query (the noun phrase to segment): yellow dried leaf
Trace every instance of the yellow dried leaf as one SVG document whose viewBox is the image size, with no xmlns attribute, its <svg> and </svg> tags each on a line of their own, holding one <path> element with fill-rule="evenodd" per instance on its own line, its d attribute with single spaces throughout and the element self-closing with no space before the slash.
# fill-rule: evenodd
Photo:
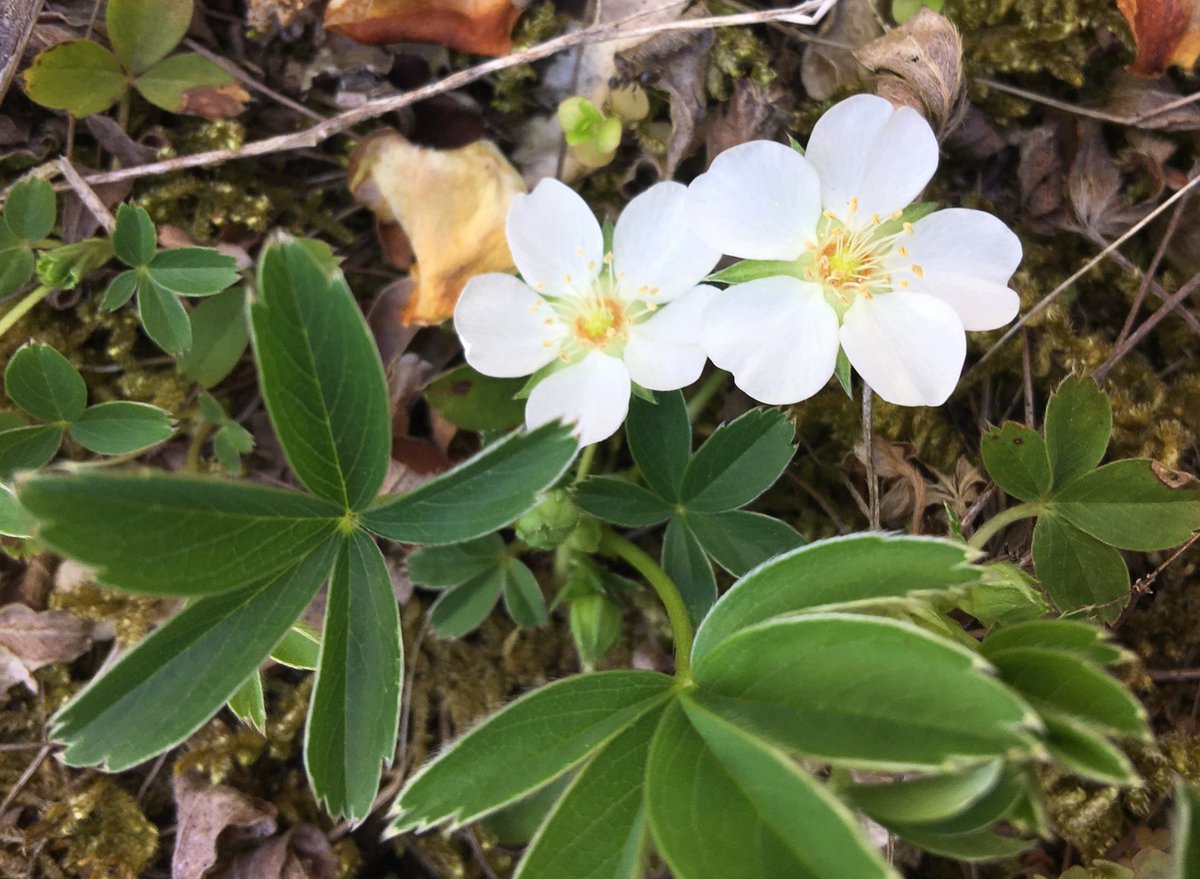
<svg viewBox="0 0 1200 879">
<path fill-rule="evenodd" d="M 1192 70 L 1200 56 L 1200 5 L 1193 0 L 1117 0 L 1117 6 L 1128 22 L 1133 33 L 1138 53 L 1129 70 L 1136 75 L 1147 77 L 1161 76 L 1171 66 L 1177 66 L 1186 71 Z"/>
<path fill-rule="evenodd" d="M 485 139 L 457 149 L 436 150 L 413 145 L 393 129 L 376 132 L 361 143 L 352 158 L 349 180 L 355 198 L 376 213 L 383 239 L 394 241 L 397 225 L 403 230 L 416 261 L 411 270 L 416 287 L 401 314 L 405 325 L 435 325 L 449 318 L 465 283 L 477 273 L 514 271 L 505 235 L 505 221 L 512 196 L 527 191 L 523 179 L 494 144 Z"/>
</svg>

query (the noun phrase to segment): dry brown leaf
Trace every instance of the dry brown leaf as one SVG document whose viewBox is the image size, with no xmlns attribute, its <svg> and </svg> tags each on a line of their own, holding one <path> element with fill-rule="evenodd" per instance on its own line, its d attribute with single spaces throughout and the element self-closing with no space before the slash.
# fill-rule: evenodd
<svg viewBox="0 0 1200 879">
<path fill-rule="evenodd" d="M 1057 231 L 1065 227 L 1065 161 L 1061 153 L 1058 135 L 1053 126 L 1046 125 L 1026 131 L 1020 142 L 1018 180 L 1025 218 L 1037 232 Z"/>
<path fill-rule="evenodd" d="M 238 855 L 227 868 L 214 875 L 214 879 L 335 879 L 339 874 L 339 862 L 326 837 L 312 825 L 302 824 L 293 827 L 284 833 L 265 842 L 252 850 Z"/>
<path fill-rule="evenodd" d="M 228 118 L 237 115 L 243 111 L 251 95 L 235 81 L 221 85 L 203 85 L 185 91 L 182 95 L 182 102 L 178 112 L 183 114 L 198 116 L 212 120 Z"/>
<path fill-rule="evenodd" d="M 360 42 L 371 44 L 406 42 L 429 43 L 475 54 L 497 56 L 506 55 L 512 48 L 511 31 L 522 11 L 507 0 L 333 0 L 325 11 L 324 27 Z"/>
<path fill-rule="evenodd" d="M 875 88 L 876 93 L 898 106 L 908 106 L 924 116 L 936 132 L 940 141 L 961 122 L 966 105 L 962 59 L 962 41 L 959 32 L 949 20 L 923 6 L 916 16 L 854 52 L 854 57 L 878 77 Z"/>
<path fill-rule="evenodd" d="M 0 608 L 0 693 L 15 683 L 22 683 L 31 691 L 36 691 L 36 684 L 28 673 L 51 663 L 73 661 L 92 646 L 92 624 L 77 618 L 64 610 L 36 611 L 23 604 L 13 603 Z"/>
<path fill-rule="evenodd" d="M 505 236 L 505 221 L 512 196 L 527 191 L 523 179 L 493 143 L 483 140 L 455 150 L 436 150 L 415 146 L 394 130 L 382 130 L 363 140 L 352 157 L 349 179 L 355 198 L 374 212 L 381 225 L 401 227 L 417 260 L 410 270 L 417 285 L 404 307 L 401 318 L 405 325 L 435 325 L 449 318 L 465 283 L 477 273 L 512 271 L 513 264 Z"/>
<path fill-rule="evenodd" d="M 1133 33 L 1137 49 L 1135 60 L 1128 69 L 1133 74 L 1146 77 L 1161 76 L 1171 65 L 1190 71 L 1200 56 L 1200 5 L 1193 0 L 1117 0 L 1117 6 L 1128 22 Z"/>
<path fill-rule="evenodd" d="M 841 92 L 856 91 L 870 80 L 869 72 L 854 58 L 853 50 L 866 44 L 880 36 L 884 31 L 869 0 L 841 0 L 829 12 L 822 22 L 819 34 L 823 41 L 811 43 L 806 47 L 801 65 L 801 80 L 807 94 L 815 100 L 826 100 Z"/>
<path fill-rule="evenodd" d="M 1200 131 L 1200 107 L 1193 103 L 1180 103 L 1181 95 L 1164 82 L 1152 83 L 1122 73 L 1116 80 L 1104 109 L 1116 117 L 1138 120 L 1138 128 L 1171 131 Z"/>
<path fill-rule="evenodd" d="M 272 804 L 246 795 L 228 786 L 208 784 L 199 774 L 184 773 L 174 777 L 173 784 L 177 818 L 177 828 L 171 870 L 172 879 L 200 879 L 216 864 L 223 850 L 268 837 L 276 831 L 276 809 Z"/>
<path fill-rule="evenodd" d="M 795 103 L 790 91 L 777 82 L 768 87 L 747 78 L 734 80 L 731 98 L 723 103 L 708 125 L 705 141 L 707 164 L 723 151 L 747 141 L 756 139 L 775 140 L 787 124 Z"/>
</svg>

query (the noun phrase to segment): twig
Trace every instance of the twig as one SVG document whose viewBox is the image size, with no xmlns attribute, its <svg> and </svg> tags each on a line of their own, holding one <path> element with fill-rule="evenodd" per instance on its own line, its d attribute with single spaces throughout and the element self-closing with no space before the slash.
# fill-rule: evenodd
<svg viewBox="0 0 1200 879">
<path fill-rule="evenodd" d="M 1116 346 L 1105 361 L 1095 371 L 1095 376 L 1098 382 L 1103 382 L 1108 373 L 1159 323 L 1173 310 L 1175 306 L 1180 304 L 1200 287 L 1200 274 L 1197 274 L 1184 284 L 1171 296 L 1120 344 Z"/>
<path fill-rule="evenodd" d="M 56 163 L 63 176 L 72 189 L 108 234 L 112 234 L 115 229 L 115 218 L 93 189 L 82 177 L 67 158 L 59 157 Z"/>
<path fill-rule="evenodd" d="M 1035 404 L 1029 336 L 1027 328 L 1022 328 L 1022 335 L 1023 346 L 1022 355 L 1022 364 L 1024 380 L 1024 415 L 1026 427 L 1032 430 L 1035 426 Z"/>
<path fill-rule="evenodd" d="M 1185 198 L 1177 204 L 1169 219 L 1167 227 L 1149 266 L 1144 273 L 1132 306 L 1114 344 L 1119 345 L 1126 339 L 1132 330 L 1137 314 L 1145 300 L 1151 285 L 1168 247 L 1176 232 L 1184 209 L 1189 201 Z M 1102 382 L 1103 378 L 1097 379 Z"/>
<path fill-rule="evenodd" d="M 327 117 L 296 101 L 274 90 L 252 77 L 231 61 L 209 50 L 201 44 L 189 37 L 182 42 L 191 50 L 209 59 L 252 90 L 260 93 L 282 105 L 317 122 L 324 122 Z"/>
<path fill-rule="evenodd" d="M 1151 680 L 1162 682 L 1175 682 L 1196 680 L 1200 679 L 1200 668 L 1192 668 L 1188 669 L 1160 670 L 1147 670 L 1147 674 Z"/>
<path fill-rule="evenodd" d="M 988 360 L 1006 343 L 1019 333 L 1030 320 L 1045 310 L 1067 289 L 1076 281 L 1090 271 L 1109 254 L 1128 241 L 1148 225 L 1162 213 L 1188 194 L 1194 188 L 1200 184 L 1200 175 L 1190 179 L 1188 183 L 1137 223 L 1088 261 L 1078 270 L 1057 286 L 1004 333 L 964 375 L 964 379 Z"/>
<path fill-rule="evenodd" d="M 450 75 L 436 82 L 400 94 L 373 100 L 301 131 L 251 142 L 234 149 L 213 150 L 91 175 L 85 178 L 92 185 L 134 179 L 187 169 L 210 166 L 228 161 L 314 147 L 332 137 L 365 122 L 431 97 L 453 91 L 502 70 L 540 60 L 584 43 L 605 42 L 672 31 L 693 31 L 721 27 L 743 26 L 783 20 L 804 25 L 816 25 L 837 0 L 808 0 L 795 6 L 757 12 L 670 21 L 630 28 L 631 23 L 662 8 L 641 12 L 623 19 L 563 35 L 517 53 L 489 61 Z"/>
<path fill-rule="evenodd" d="M 24 50 L 42 8 L 43 0 L 8 0 L 0 10 L 0 103 L 4 99 L 23 56 Z"/>
<path fill-rule="evenodd" d="M 1150 589 L 1161 573 L 1178 559 L 1200 539 L 1200 532 L 1195 532 L 1188 541 L 1178 548 L 1161 564 L 1150 573 L 1140 578 L 1131 588 L 1132 598 L 1119 617 L 1111 627 L 1114 632 L 1127 621 L 1143 595 L 1148 593 Z"/>
<path fill-rule="evenodd" d="M 1180 317 L 1195 334 L 1200 335 L 1200 319 L 1184 305 L 1177 305 L 1174 310 L 1176 315 Z M 1143 274 L 1140 268 L 1118 251 L 1110 251 L 1106 257 L 1127 272 L 1134 275 Z M 1166 301 L 1169 295 L 1158 282 L 1151 279 L 1148 285 L 1148 291 L 1152 294 L 1161 302 Z"/>
<path fill-rule="evenodd" d="M 42 762 L 52 749 L 54 745 L 46 744 L 41 749 L 21 775 L 0 804 L 0 814 L 4 813 L 23 787 L 27 784 Z"/>
</svg>

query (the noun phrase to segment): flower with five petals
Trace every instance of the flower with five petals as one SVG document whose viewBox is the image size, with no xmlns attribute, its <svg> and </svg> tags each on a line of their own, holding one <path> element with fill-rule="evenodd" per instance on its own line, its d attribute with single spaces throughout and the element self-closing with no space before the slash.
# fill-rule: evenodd
<svg viewBox="0 0 1200 879">
<path fill-rule="evenodd" d="M 522 280 L 506 274 L 483 274 L 469 280 L 455 308 L 454 323 L 468 363 L 482 374 L 498 377 L 536 376 L 526 404 L 526 422 L 532 428 L 556 419 L 575 424 L 580 444 L 594 443 L 613 435 L 626 416 L 633 383 L 650 390 L 675 390 L 698 379 L 706 359 L 699 342 L 699 318 L 715 289 L 699 285 L 721 255 L 692 232 L 685 218 L 685 187 L 676 183 L 658 183 L 629 202 L 613 229 L 611 251 L 606 251 L 601 227 L 582 198 L 562 183 L 546 178 L 529 195 L 516 195 L 507 216 L 506 235 Z"/>
<path fill-rule="evenodd" d="M 881 398 L 899 405 L 941 405 L 955 389 L 965 357 L 965 331 L 990 330 L 1008 323 L 1018 313 L 1019 297 L 1006 284 L 1022 258 L 1020 241 L 1000 220 L 986 212 L 955 208 L 937 211 L 910 222 L 904 211 L 929 182 L 938 162 L 938 145 L 931 128 L 919 114 L 872 95 L 859 95 L 836 104 L 816 122 L 805 154 L 773 142 L 752 141 L 725 151 L 688 187 L 688 216 L 700 237 L 732 256 L 759 261 L 759 278 L 732 286 L 712 299 L 703 317 L 702 344 L 714 364 L 733 373 L 737 386 L 762 403 L 785 404 L 803 400 L 822 388 L 834 372 L 840 347 L 863 379 Z"/>
</svg>

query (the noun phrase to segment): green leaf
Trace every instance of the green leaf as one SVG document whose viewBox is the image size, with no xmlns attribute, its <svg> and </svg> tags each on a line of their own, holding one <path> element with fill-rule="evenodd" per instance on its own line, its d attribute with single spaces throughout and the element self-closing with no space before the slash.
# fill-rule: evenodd
<svg viewBox="0 0 1200 879">
<path fill-rule="evenodd" d="M 1041 618 L 1050 612 L 1050 607 L 1039 590 L 1036 581 L 1014 564 L 1002 562 L 993 562 L 982 567 L 982 582 L 968 587 L 965 594 L 956 601 L 956 606 L 972 616 L 989 629 L 997 625 L 1006 625 Z"/>
<path fill-rule="evenodd" d="M 694 664 L 698 701 L 727 719 L 800 754 L 836 764 L 890 771 L 938 771 L 973 761 L 985 761 L 1032 748 L 1026 728 L 1037 722 L 1033 714 L 1012 692 L 988 674 L 988 666 L 973 652 L 902 621 L 829 613 L 775 620 L 731 635 Z"/>
<path fill-rule="evenodd" d="M 1172 879 L 1186 879 L 1190 877 L 1200 875 L 1200 791 L 1180 781 L 1176 788 L 1176 809 L 1173 824 L 1173 858 L 1174 874 Z"/>
<path fill-rule="evenodd" d="M 314 670 L 318 667 L 321 638 L 318 633 L 302 622 L 295 622 L 271 653 L 271 659 L 281 664 L 294 668 L 306 670 Z"/>
<path fill-rule="evenodd" d="M 476 431 L 507 431 L 521 424 L 524 419 L 524 402 L 514 398 L 524 384 L 524 380 L 496 378 L 481 374 L 465 363 L 435 378 L 425 389 L 426 400 L 450 423 L 462 429 Z"/>
<path fill-rule="evenodd" d="M 182 296 L 211 296 L 224 290 L 236 282 L 239 277 L 235 260 L 214 249 L 202 247 L 178 247 L 159 252 L 149 263 L 148 270 L 152 279 L 165 289 Z"/>
<path fill-rule="evenodd" d="M 1045 441 L 1038 433 L 1014 422 L 1006 422 L 1003 426 L 990 429 L 981 439 L 981 452 L 987 472 L 1000 488 L 1009 494 L 1023 501 L 1033 501 L 1044 497 L 1050 490 L 1050 466 Z"/>
<path fill-rule="evenodd" d="M 547 620 L 547 610 L 544 596 L 534 575 L 522 561 L 515 559 L 509 559 L 504 570 L 505 574 L 503 592 L 503 600 L 509 616 L 518 624 L 525 627 L 534 627 L 542 625 Z"/>
<path fill-rule="evenodd" d="M 620 606 L 605 594 L 591 593 L 578 596 L 571 600 L 569 611 L 569 627 L 583 667 L 589 671 L 603 659 L 621 634 L 623 622 L 623 616 Z"/>
<path fill-rule="evenodd" d="M 433 588 L 453 588 L 500 567 L 505 551 L 504 541 L 496 534 L 490 534 L 484 537 L 458 544 L 425 548 L 409 556 L 407 561 L 409 575 L 415 584 Z"/>
<path fill-rule="evenodd" d="M 1200 485 L 1191 477 L 1161 468 L 1153 462 L 1143 459 L 1128 459 L 1111 463 L 1083 475 L 1053 495 L 1053 509 L 1069 522 L 1102 542 L 1122 549 L 1148 551 L 1171 548 L 1185 542 L 1200 525 Z"/>
<path fill-rule="evenodd" d="M 683 518 L 705 551 L 727 571 L 740 577 L 763 562 L 803 545 L 805 541 L 794 529 L 780 520 L 758 513 L 737 510 L 711 514 L 687 513 Z"/>
<path fill-rule="evenodd" d="M 78 118 L 103 112 L 116 103 L 126 92 L 128 85 L 126 74 L 114 55 L 96 43 L 89 40 L 75 40 L 58 44 L 40 53 L 23 74 L 25 93 L 36 103 L 48 108 L 65 110 Z"/>
<path fill-rule="evenodd" d="M 626 425 L 626 437 L 633 457 L 650 488 L 667 501 L 679 501 L 683 477 L 691 451 L 691 426 L 682 393 L 675 391 L 656 393 L 654 404 L 636 397 L 631 400 Z"/>
<path fill-rule="evenodd" d="M 661 711 L 650 711 L 609 742 L 589 761 L 570 784 L 532 841 L 514 875 L 514 879 L 563 879 L 567 877 L 589 877 L 593 879 L 642 879 L 646 833 L 643 798 L 643 785 L 650 742 L 661 717 Z"/>
<path fill-rule="evenodd" d="M 335 530 L 342 512 L 332 504 L 301 493 L 252 484 L 150 472 L 123 474 L 92 471 L 72 474 L 33 475 L 18 486 L 18 497 L 39 522 L 38 537 L 56 551 L 97 568 L 98 580 L 129 591 L 160 595 L 192 596 L 228 590 L 258 580 L 292 564 L 296 558 Z"/>
<path fill-rule="evenodd" d="M 1119 552 L 1076 528 L 1056 515 L 1039 516 L 1033 532 L 1032 554 L 1037 578 L 1059 609 L 1063 612 L 1106 605 L 1100 615 L 1102 619 L 1115 619 L 1122 609 L 1120 599 L 1128 594 L 1130 587 L 1129 573 Z"/>
<path fill-rule="evenodd" d="M 259 298 L 251 310 L 252 335 L 263 395 L 278 438 L 296 475 L 314 493 L 356 510 L 374 498 L 384 478 L 390 457 L 391 427 L 386 381 L 375 345 L 362 314 L 339 272 L 330 273 L 321 263 L 323 256 L 298 239 L 279 239 L 266 246 L 259 263 Z"/>
<path fill-rule="evenodd" d="M 0 484 L 0 534 L 20 538 L 27 538 L 33 535 L 34 524 L 32 519 L 19 503 L 14 492 L 9 486 Z"/>
<path fill-rule="evenodd" d="M 768 876 L 801 879 L 899 879 L 862 837 L 854 816 L 819 783 L 787 756 L 686 697 L 668 708 L 652 741 L 645 782 L 647 811 L 658 849 L 678 879 L 763 879 Z"/>
<path fill-rule="evenodd" d="M 1047 403 L 1044 428 L 1046 449 L 1054 487 L 1059 490 L 1097 466 L 1103 458 L 1112 429 L 1112 412 L 1108 398 L 1091 377 L 1074 376 L 1063 381 Z"/>
<path fill-rule="evenodd" d="M 8 480 L 17 470 L 36 470 L 50 461 L 58 451 L 62 441 L 63 428 L 58 425 L 38 425 L 29 427 L 15 428 L 0 432 L 0 479 Z"/>
<path fill-rule="evenodd" d="M 615 671 L 581 675 L 558 681 L 519 698 L 466 734 L 409 780 L 394 806 L 392 833 L 431 828 L 445 822 L 456 828 L 520 799 L 546 785 L 594 753 L 652 709 L 663 704 L 673 691 L 674 681 L 665 675 L 646 671 Z"/>
<path fill-rule="evenodd" d="M 154 257 L 157 247 L 157 238 L 155 226 L 148 213 L 141 207 L 128 203 L 123 203 L 117 208 L 115 229 L 112 234 L 112 242 L 116 256 L 129 267 L 136 268 L 149 264 Z"/>
<path fill-rule="evenodd" d="M 138 289 L 139 283 L 138 274 L 133 270 L 127 270 L 114 277 L 106 291 L 100 305 L 100 309 L 112 311 L 118 308 L 130 300 Z"/>
<path fill-rule="evenodd" d="M 732 422 L 721 425 L 701 447 L 687 466 L 681 490 L 681 498 L 691 512 L 721 512 L 745 505 L 768 489 L 785 470 L 793 455 L 794 427 L 780 410 L 758 410 L 748 412 Z"/>
<path fill-rule="evenodd" d="M 4 204 L 4 222 L 15 238 L 32 245 L 44 240 L 52 231 L 56 216 L 56 200 L 53 188 L 48 181 L 33 176 L 27 176 L 13 185 Z"/>
<path fill-rule="evenodd" d="M 848 357 L 843 348 L 839 346 L 837 357 L 835 364 L 834 375 L 842 389 L 848 398 L 853 399 L 852 382 L 852 367 Z"/>
<path fill-rule="evenodd" d="M 98 454 L 117 455 L 133 453 L 167 440 L 173 434 L 173 424 L 168 413 L 151 405 L 127 401 L 113 401 L 92 406 L 68 426 L 68 433 L 79 444 Z"/>
<path fill-rule="evenodd" d="M 693 625 L 698 625 L 717 599 L 717 585 L 712 567 L 699 541 L 682 517 L 676 516 L 669 521 L 663 540 L 662 563 L 664 571 L 674 582 L 682 597 Z"/>
<path fill-rule="evenodd" d="M 45 421 L 72 421 L 83 413 L 87 400 L 87 389 L 81 375 L 64 356 L 47 344 L 31 343 L 20 348 L 11 357 L 4 373 L 5 389 L 10 399 L 30 415 Z"/>
<path fill-rule="evenodd" d="M 215 295 L 201 303 L 190 315 L 193 338 L 191 348 L 178 359 L 178 370 L 205 388 L 212 388 L 228 376 L 240 360 L 247 347 L 249 335 L 245 311 L 246 294 L 243 288 L 239 287 Z"/>
<path fill-rule="evenodd" d="M 330 584 L 318 670 L 305 737 L 305 766 L 315 794 L 331 814 L 362 821 L 369 813 L 377 791 L 382 768 L 394 759 L 399 719 L 403 657 L 398 606 L 385 561 L 373 539 L 359 530 L 342 542 Z"/>
<path fill-rule="evenodd" d="M 567 773 L 534 794 L 509 806 L 490 814 L 483 822 L 484 826 L 495 835 L 497 841 L 506 846 L 525 846 L 532 840 L 574 777 L 573 773 Z"/>
<path fill-rule="evenodd" d="M 230 73 L 210 59 L 196 53 L 189 52 L 171 56 L 156 63 L 134 80 L 134 85 L 146 100 L 158 107 L 172 113 L 196 112 L 189 105 L 189 92 L 197 88 L 227 86 L 237 82 Z"/>
<path fill-rule="evenodd" d="M 720 282 L 732 285 L 769 277 L 780 276 L 802 277 L 800 266 L 797 261 L 777 260 L 741 260 L 726 268 L 709 276 L 708 280 Z"/>
<path fill-rule="evenodd" d="M 56 289 L 71 290 L 78 286 L 86 276 L 110 261 L 113 255 L 111 239 L 94 237 L 71 244 L 63 245 L 41 252 L 36 259 L 36 270 L 40 284 Z"/>
<path fill-rule="evenodd" d="M 151 277 L 139 278 L 137 303 L 139 318 L 147 335 L 161 348 L 169 354 L 178 355 L 190 348 L 192 339 L 188 312 L 176 296 L 155 282 Z"/>
<path fill-rule="evenodd" d="M 213 448 L 218 460 L 228 473 L 235 475 L 241 472 L 241 455 L 250 453 L 254 447 L 254 442 L 252 434 L 240 425 L 231 420 L 225 422 L 217 431 L 213 439 Z"/>
<path fill-rule="evenodd" d="M 335 544 L 328 540 L 297 563 L 246 588 L 198 600 L 157 630 L 69 702 L 53 719 L 52 738 L 68 745 L 61 758 L 71 766 L 99 765 L 107 771 L 120 772 L 182 742 L 233 696 L 264 659 L 311 600 L 329 570 Z"/>
<path fill-rule="evenodd" d="M 35 266 L 35 255 L 29 247 L 13 239 L 6 229 L 0 229 L 0 298 L 5 298 L 19 291 L 32 277 Z"/>
<path fill-rule="evenodd" d="M 1032 848 L 1038 841 L 1012 837 L 1002 836 L 990 830 L 979 830 L 961 834 L 943 835 L 930 832 L 921 827 L 895 825 L 891 828 L 905 840 L 927 851 L 957 860 L 973 862 L 1011 859 Z"/>
<path fill-rule="evenodd" d="M 184 37 L 190 25 L 193 13 L 193 0 L 109 0 L 106 18 L 107 30 L 115 52 L 124 64 L 135 73 L 140 73 L 167 55 Z"/>
<path fill-rule="evenodd" d="M 438 599 L 430 610 L 428 619 L 431 626 L 440 638 L 447 639 L 462 637 L 475 629 L 489 616 L 500 597 L 505 581 L 504 572 L 498 567 L 493 567 L 477 577 L 450 589 Z"/>
<path fill-rule="evenodd" d="M 739 630 L 775 617 L 823 608 L 848 607 L 906 598 L 923 593 L 941 592 L 978 581 L 981 571 L 969 564 L 976 554 L 959 543 L 934 538 L 872 534 L 858 534 L 815 542 L 772 561 L 739 580 L 716 605 L 697 632 L 693 656 L 697 660 L 724 639 Z"/>
<path fill-rule="evenodd" d="M 1086 723 L 1066 715 L 1050 714 L 1042 718 L 1047 730 L 1043 737 L 1043 743 L 1054 759 L 1067 768 L 1072 774 L 1104 784 L 1127 786 L 1138 784 L 1139 778 L 1133 766 L 1123 752 L 1114 746 Z"/>
<path fill-rule="evenodd" d="M 989 634 L 981 644 L 981 654 L 990 659 L 1008 650 L 1032 647 L 1066 653 L 1088 661 L 1104 665 L 1118 663 L 1132 656 L 1127 651 L 1108 641 L 1106 630 L 1080 621 L 1039 619 L 1007 626 Z"/>
<path fill-rule="evenodd" d="M 895 822 L 921 824 L 940 821 L 955 817 L 989 794 L 1001 779 L 1003 764 L 1000 760 L 952 772 L 887 783 L 850 785 L 840 792 L 845 799 L 877 821 L 886 824 Z"/>
<path fill-rule="evenodd" d="M 539 493 L 557 481 L 576 453 L 577 445 L 568 428 L 552 424 L 526 432 L 515 432 L 462 464 L 403 495 L 385 497 L 362 513 L 361 520 L 364 526 L 383 537 L 401 542 L 424 544 L 445 544 L 469 540 L 505 526 L 533 507 Z"/>
<path fill-rule="evenodd" d="M 1004 683 L 1018 691 L 1042 714 L 1059 712 L 1089 723 L 1094 727 L 1118 735 L 1140 738 L 1148 738 L 1145 711 L 1137 700 L 1120 684 L 1084 659 L 1050 649 L 1035 647 L 1013 647 L 990 657 Z"/>
<path fill-rule="evenodd" d="M 229 700 L 228 705 L 231 711 L 242 721 L 261 733 L 265 733 L 266 721 L 266 713 L 261 673 L 256 669 Z"/>
<path fill-rule="evenodd" d="M 920 825 L 922 830 L 943 835 L 956 835 L 986 828 L 1007 817 L 1015 825 L 1014 814 L 1022 801 L 1030 796 L 1041 797 L 1040 785 L 1028 767 L 1015 767 L 1010 764 L 1004 767 L 997 780 L 991 788 L 960 811 L 938 820 L 923 822 L 906 820 L 902 813 L 885 824 L 895 824 Z M 986 767 L 976 771 L 986 771 Z"/>
<path fill-rule="evenodd" d="M 660 523 L 673 513 L 673 506 L 657 495 L 620 477 L 596 476 L 586 479 L 574 488 L 575 502 L 585 511 L 601 519 L 629 527 L 642 527 Z"/>
</svg>

